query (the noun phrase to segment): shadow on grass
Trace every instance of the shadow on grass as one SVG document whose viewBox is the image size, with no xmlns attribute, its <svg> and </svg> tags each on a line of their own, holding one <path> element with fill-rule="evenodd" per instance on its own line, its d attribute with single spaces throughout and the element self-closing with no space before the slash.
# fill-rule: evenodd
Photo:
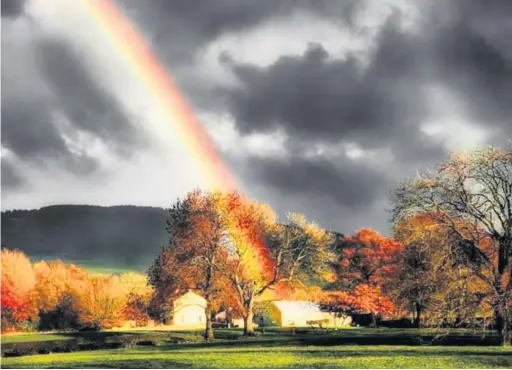
<svg viewBox="0 0 512 370">
<path fill-rule="evenodd" d="M 344 363 L 344 358 L 350 363 L 358 362 L 359 359 L 364 359 L 362 367 L 375 367 L 373 364 L 379 364 L 379 367 L 384 366 L 388 368 L 403 367 L 417 367 L 446 368 L 511 368 L 512 364 L 512 360 L 511 353 L 487 353 L 478 351 L 474 352 L 465 351 L 461 352 L 445 352 L 447 351 L 433 352 L 426 351 L 418 352 L 391 351 L 357 352 L 347 353 L 333 353 L 326 355 L 312 352 L 303 354 L 303 357 L 307 358 L 306 362 L 330 364 L 332 368 L 333 361 Z"/>
<path fill-rule="evenodd" d="M 153 356 L 160 355 L 168 350 L 173 349 L 172 353 L 176 353 L 205 354 L 219 356 L 225 355 L 228 356 L 237 355 L 238 352 L 257 356 L 261 354 L 289 353 L 294 353 L 319 358 L 373 356 L 379 357 L 384 356 L 416 357 L 421 356 L 439 356 L 462 357 L 474 356 L 481 357 L 500 357 L 509 359 L 512 364 L 512 349 L 508 351 L 492 351 L 461 349 L 443 349 L 443 347 L 422 347 L 415 350 L 405 348 L 373 349 L 366 350 L 363 346 L 359 349 L 347 349 L 337 348 L 332 350 L 323 348 L 315 349 L 308 349 L 303 347 L 291 346 L 280 346 L 276 348 L 271 352 L 266 348 L 257 347 L 253 348 L 243 345 L 237 346 L 229 345 L 224 347 L 220 347 L 214 351 L 210 351 L 211 346 L 197 345 L 193 347 L 197 351 L 189 352 L 192 346 L 182 346 L 173 348 L 161 346 L 157 349 L 153 348 L 148 348 L 133 350 L 128 349 L 123 352 L 127 355 L 144 354 L 144 356 Z"/>
<path fill-rule="evenodd" d="M 297 330 L 295 335 L 281 329 L 262 336 L 248 338 L 241 336 L 241 331 L 233 330 L 222 330 L 216 331 L 217 340 L 211 343 L 205 343 L 201 336 L 201 331 L 185 332 L 146 331 L 92 332 L 77 332 L 59 333 L 64 339 L 48 341 L 8 343 L 3 345 L 1 350 L 2 356 L 9 357 L 35 354 L 58 353 L 105 349 L 126 348 L 138 346 L 157 346 L 165 350 L 232 348 L 271 347 L 281 346 L 285 347 L 300 346 L 338 346 L 342 345 L 373 346 L 377 345 L 404 346 L 436 345 L 441 346 L 498 346 L 500 342 L 497 335 L 480 336 L 469 333 L 452 334 L 438 338 L 431 334 L 421 335 L 420 331 L 402 330 L 344 330 L 320 333 L 309 329 Z"/>
<path fill-rule="evenodd" d="M 59 353 L 122 348 L 137 346 L 155 346 L 159 343 L 172 340 L 175 342 L 185 341 L 185 339 L 178 337 L 171 338 L 168 333 L 134 333 L 112 332 L 89 332 L 87 333 L 63 333 L 62 336 L 70 338 L 64 339 L 25 342 L 16 342 L 3 344 L 1 348 L 1 353 L 2 357 L 15 357 L 38 354 Z M 195 335 L 188 339 L 198 339 Z"/>
<path fill-rule="evenodd" d="M 207 343 L 166 344 L 165 347 L 169 349 L 190 348 L 197 348 L 201 347 L 208 348 L 224 347 L 279 346 L 326 346 L 353 345 L 364 346 L 387 345 L 415 346 L 426 345 L 455 346 L 496 346 L 500 344 L 499 338 L 495 336 L 477 337 L 479 336 L 448 336 L 441 339 L 437 339 L 433 336 L 419 336 L 402 334 L 402 336 L 371 336 L 347 335 L 343 336 L 323 335 L 307 335 L 283 336 L 285 335 L 265 337 L 267 336 L 251 338 L 240 337 L 235 340 L 224 340 Z"/>
<path fill-rule="evenodd" d="M 438 356 L 463 357 L 473 356 L 482 357 L 500 357 L 508 359 L 512 362 L 512 351 L 495 353 L 496 352 L 474 351 L 442 351 L 444 350 L 436 351 L 429 351 L 427 348 L 420 351 L 402 350 L 399 349 L 395 350 L 386 350 L 358 351 L 302 351 L 302 353 L 310 357 L 316 357 L 320 358 L 331 357 L 351 357 L 374 356 L 379 357 L 384 356 L 399 357 Z"/>
</svg>

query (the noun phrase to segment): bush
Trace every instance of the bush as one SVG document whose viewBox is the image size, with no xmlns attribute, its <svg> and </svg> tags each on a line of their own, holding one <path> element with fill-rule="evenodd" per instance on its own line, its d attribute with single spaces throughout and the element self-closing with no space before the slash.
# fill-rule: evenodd
<svg viewBox="0 0 512 370">
<path fill-rule="evenodd" d="M 122 312 L 123 314 L 123 318 L 128 321 L 135 321 L 136 326 L 146 326 L 151 318 L 148 314 L 148 305 L 146 301 L 145 297 L 138 295 L 135 293 L 130 293 L 128 297 L 127 302 Z"/>
<path fill-rule="evenodd" d="M 329 324 L 329 320 L 327 319 L 322 319 L 320 320 L 311 320 L 306 322 L 307 325 L 313 326 L 317 326 L 321 328 L 323 328 L 323 326 L 327 326 Z"/>
<path fill-rule="evenodd" d="M 76 306 L 75 298 L 68 295 L 63 297 L 54 309 L 48 312 L 40 311 L 39 316 L 39 330 L 54 330 L 75 329 L 79 329 L 81 328 L 79 311 L 77 311 Z"/>
<path fill-rule="evenodd" d="M 154 298 L 151 302 L 147 312 L 150 318 L 157 322 L 167 325 L 168 324 L 172 325 L 173 322 L 172 317 L 173 309 L 170 303 L 161 303 L 158 299 Z"/>
</svg>

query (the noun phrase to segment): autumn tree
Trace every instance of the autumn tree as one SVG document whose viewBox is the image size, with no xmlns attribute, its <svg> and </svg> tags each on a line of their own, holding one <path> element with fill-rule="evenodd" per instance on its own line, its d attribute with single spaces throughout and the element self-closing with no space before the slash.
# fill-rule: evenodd
<svg viewBox="0 0 512 370">
<path fill-rule="evenodd" d="M 84 286 L 88 278 L 88 274 L 85 270 L 74 265 L 66 265 L 62 262 L 58 260 L 49 262 L 44 261 L 40 261 L 34 264 L 34 269 L 36 276 L 36 283 L 34 289 L 34 300 L 39 311 L 40 322 L 39 323 L 40 329 L 48 330 L 59 329 L 77 329 L 81 326 L 78 308 L 79 295 L 83 294 Z"/>
<path fill-rule="evenodd" d="M 38 305 L 40 320 L 40 328 L 47 330 L 58 329 L 105 328 L 109 328 L 119 324 L 122 318 L 122 309 L 125 304 L 127 294 L 118 276 L 96 275 L 89 275 L 85 269 L 72 264 L 67 265 L 60 261 L 53 261 L 49 262 L 41 261 L 33 265 L 36 273 L 36 283 L 34 289 L 34 300 Z"/>
<path fill-rule="evenodd" d="M 30 261 L 25 254 L 17 250 L 1 249 L 1 302 L 2 330 L 6 330 L 10 328 L 18 328 L 27 320 L 35 320 L 35 308 L 32 304 L 32 294 L 35 281 L 35 274 Z"/>
<path fill-rule="evenodd" d="M 140 274 L 132 272 L 122 273 L 120 277 L 120 282 L 126 296 L 126 302 L 122 312 L 123 318 L 126 320 L 131 320 L 135 321 L 137 326 L 144 326 L 148 321 L 150 317 L 149 314 L 151 299 L 153 295 L 153 289 L 149 284 L 147 275 Z"/>
<path fill-rule="evenodd" d="M 430 212 L 435 215 L 435 222 L 444 226 L 451 240 L 450 245 L 457 265 L 466 267 L 486 285 L 491 295 L 496 325 L 504 345 L 512 343 L 511 303 L 512 279 L 512 151 L 493 147 L 467 152 L 454 153 L 434 171 L 423 173 L 400 184 L 396 189 L 393 208 L 393 219 L 396 224 L 413 216 L 419 212 Z"/>
<path fill-rule="evenodd" d="M 452 242 L 446 227 L 436 221 L 437 215 L 429 213 L 419 213 L 414 216 L 401 222 L 395 227 L 394 236 L 405 245 L 404 252 L 399 259 L 397 268 L 399 272 L 394 283 L 394 298 L 398 304 L 415 313 L 414 321 L 416 326 L 420 328 L 423 313 L 427 314 L 424 321 L 428 326 L 451 325 L 473 325 L 475 313 L 478 310 L 481 316 L 486 309 L 486 301 L 481 299 L 487 295 L 485 288 L 467 267 L 456 263 L 457 259 L 453 254 L 450 243 Z M 460 232 L 464 229 L 463 224 L 458 222 Z"/>
<path fill-rule="evenodd" d="M 121 323 L 122 311 L 126 303 L 126 297 L 119 276 L 93 275 L 88 278 L 84 283 L 78 296 L 78 308 L 80 316 L 80 322 L 83 327 L 98 328 L 111 328 Z"/>
<path fill-rule="evenodd" d="M 371 229 L 359 229 L 353 237 L 346 237 L 337 243 L 337 262 L 334 266 L 336 273 L 335 280 L 329 286 L 328 290 L 320 296 L 323 307 L 334 312 L 369 312 L 372 317 L 372 325 L 376 325 L 377 316 L 391 313 L 394 308 L 386 289 L 396 275 L 396 263 L 403 248 L 401 243 L 383 236 Z"/>
<path fill-rule="evenodd" d="M 49 262 L 43 261 L 39 261 L 34 264 L 34 268 L 36 279 L 35 287 L 34 287 L 36 303 L 39 310 L 43 312 L 49 312 L 56 308 L 59 302 L 60 297 L 66 292 L 69 281 L 67 268 L 63 262 L 59 261 L 53 261 Z"/>
<path fill-rule="evenodd" d="M 269 206 L 262 203 L 249 201 L 236 192 L 226 195 L 223 210 L 224 216 L 228 223 L 227 233 L 230 247 L 230 255 L 224 270 L 228 277 L 236 294 L 239 309 L 244 321 L 244 335 L 250 335 L 254 334 L 253 321 L 255 299 L 271 289 L 281 289 L 306 286 L 311 279 L 324 273 L 328 266 L 328 262 L 331 258 L 330 249 L 332 242 L 331 235 L 317 226 L 307 221 L 304 216 L 292 214 L 288 215 L 286 224 L 278 224 L 275 214 Z"/>
<path fill-rule="evenodd" d="M 195 191 L 190 193 L 182 200 L 178 200 L 169 211 L 168 231 L 170 238 L 168 247 L 162 249 L 159 255 L 149 270 L 150 282 L 161 302 L 168 302 L 170 297 L 187 290 L 193 290 L 200 293 L 205 299 L 207 303 L 205 312 L 206 317 L 205 340 L 213 340 L 213 333 L 211 317 L 213 301 L 226 288 L 221 285 L 222 277 L 220 267 L 227 255 L 225 248 L 225 233 L 226 227 L 225 220 L 219 210 L 222 194 L 213 192 L 205 193 Z"/>
<path fill-rule="evenodd" d="M 447 272 L 452 269 L 450 257 L 444 230 L 440 229 L 435 220 L 435 216 L 428 213 L 420 213 L 398 224 L 394 229 L 394 237 L 404 244 L 404 252 L 398 262 L 397 268 L 399 272 L 395 283 L 394 298 L 398 304 L 414 313 L 414 325 L 419 328 L 422 322 L 422 314 L 430 308 L 435 306 L 435 297 L 442 297 L 442 292 L 446 292 L 446 286 L 447 280 L 451 275 Z"/>
</svg>

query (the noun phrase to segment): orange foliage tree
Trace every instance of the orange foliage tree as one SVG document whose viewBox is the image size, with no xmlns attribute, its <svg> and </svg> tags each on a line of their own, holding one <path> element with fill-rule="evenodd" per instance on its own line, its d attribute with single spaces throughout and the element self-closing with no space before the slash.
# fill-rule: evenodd
<svg viewBox="0 0 512 370">
<path fill-rule="evenodd" d="M 120 281 L 126 295 L 126 303 L 122 311 L 123 320 L 135 321 L 137 326 L 143 326 L 147 324 L 150 318 L 149 313 L 150 305 L 153 294 L 153 289 L 149 284 L 147 275 L 130 272 L 120 275 Z"/>
<path fill-rule="evenodd" d="M 12 251 L 7 249 L 2 249 L 1 254 L 1 299 L 2 331 L 20 328 L 24 322 L 36 320 L 37 311 L 32 303 L 32 294 L 35 281 L 35 274 L 30 261 L 26 255 L 17 250 Z"/>
<path fill-rule="evenodd" d="M 60 261 L 39 261 L 33 265 L 23 252 L 2 249 L 2 278 L 1 282 L 2 316 L 2 330 L 21 329 L 27 323 L 38 323 L 38 329 L 43 330 L 91 328 L 95 329 L 108 328 L 119 325 L 124 320 L 134 320 L 143 324 L 147 322 L 149 302 L 153 292 L 146 275 L 131 273 L 126 273 L 119 276 L 97 275 L 89 275 L 85 269 L 72 264 L 67 265 Z"/>
<path fill-rule="evenodd" d="M 34 270 L 36 274 L 36 283 L 34 289 L 34 299 L 37 305 L 39 311 L 40 321 L 40 328 L 45 330 L 60 329 L 80 328 L 81 324 L 78 305 L 80 296 L 83 294 L 88 276 L 87 272 L 83 269 L 74 265 L 66 265 L 60 260 L 48 262 L 40 261 L 34 264 Z"/>
<path fill-rule="evenodd" d="M 390 283 L 396 275 L 396 263 L 403 250 L 402 244 L 392 239 L 383 236 L 371 229 L 359 229 L 353 237 L 347 237 L 337 244 L 338 263 L 335 265 L 336 279 L 320 297 L 320 301 L 325 308 L 335 312 L 348 312 L 353 311 L 370 313 L 372 317 L 372 324 L 375 325 L 377 316 L 393 313 L 394 306 L 387 293 Z"/>
<path fill-rule="evenodd" d="M 92 328 L 96 329 L 103 328 L 110 328 L 121 323 L 123 310 L 127 301 L 127 290 L 118 276 L 96 275 L 89 275 L 84 269 L 72 264 L 66 265 L 60 261 L 45 262 L 41 261 L 34 265 L 37 280 L 34 290 L 34 299 L 39 310 L 41 329 L 65 329 Z"/>
<path fill-rule="evenodd" d="M 169 304 L 169 300 L 184 291 L 191 290 L 196 291 L 206 299 L 206 318 L 205 339 L 209 340 L 213 339 L 212 317 L 213 303 L 226 287 L 222 285 L 222 271 L 223 262 L 227 257 L 225 232 L 226 224 L 219 209 L 222 195 L 216 192 L 204 193 L 197 191 L 192 191 L 182 200 L 178 200 L 169 210 L 168 230 L 170 238 L 168 247 L 162 249 L 157 258 L 149 270 L 150 283 L 155 289 L 156 296 L 161 305 Z"/>
<path fill-rule="evenodd" d="M 298 287 L 305 288 L 314 278 L 322 275 L 328 267 L 328 263 L 332 257 L 330 250 L 332 239 L 330 233 L 307 221 L 303 215 L 289 214 L 286 224 L 279 224 L 273 211 L 268 205 L 247 200 L 236 192 L 226 195 L 223 210 L 225 219 L 229 220 L 227 230 L 230 246 L 230 257 L 224 270 L 233 288 L 238 306 L 244 321 L 244 335 L 253 335 L 253 320 L 255 299 L 262 296 L 272 290 L 280 298 L 289 294 L 288 289 Z"/>
<path fill-rule="evenodd" d="M 119 276 L 111 276 L 97 275 L 95 276 L 90 276 L 78 290 L 78 310 L 80 314 L 80 319 L 82 327 L 97 328 L 110 328 L 120 325 L 122 321 L 122 311 L 126 303 L 126 295 L 120 280 Z"/>
</svg>

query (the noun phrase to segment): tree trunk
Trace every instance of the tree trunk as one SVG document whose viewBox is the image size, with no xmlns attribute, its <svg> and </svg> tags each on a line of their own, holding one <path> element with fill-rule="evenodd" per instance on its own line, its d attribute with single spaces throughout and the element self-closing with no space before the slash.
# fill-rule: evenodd
<svg viewBox="0 0 512 370">
<path fill-rule="evenodd" d="M 233 321 L 232 316 L 226 309 L 226 323 L 228 328 L 232 328 L 233 326 Z"/>
<path fill-rule="evenodd" d="M 214 339 L 214 335 L 213 330 L 211 316 L 211 308 L 209 303 L 207 303 L 207 305 L 205 309 L 206 321 L 206 325 L 204 337 L 206 341 L 210 342 Z"/>
<path fill-rule="evenodd" d="M 508 346 L 512 345 L 512 332 L 510 329 L 509 314 L 507 304 L 505 301 L 505 297 L 503 297 L 495 307 L 494 311 L 496 328 L 499 334 L 502 346 Z"/>
<path fill-rule="evenodd" d="M 254 302 L 254 297 L 252 294 L 249 299 L 244 302 L 245 309 L 244 324 L 244 335 L 247 336 L 252 336 L 255 334 L 254 331 L 254 326 L 253 321 L 254 315 L 253 310 Z"/>
<path fill-rule="evenodd" d="M 244 318 L 244 335 L 246 336 L 250 336 L 254 335 L 253 315 L 252 309 Z"/>
<path fill-rule="evenodd" d="M 422 312 L 421 305 L 418 303 L 415 304 L 416 311 L 416 315 L 414 321 L 414 326 L 419 329 L 421 328 L 421 310 Z"/>
<path fill-rule="evenodd" d="M 502 284 L 504 275 L 509 264 L 509 254 L 512 249 L 512 241 L 509 234 L 494 241 L 499 245 L 498 262 L 498 273 L 500 278 L 496 281 L 495 290 L 498 292 L 497 303 L 494 308 L 495 317 L 497 329 L 499 332 L 501 341 L 503 346 L 508 346 L 512 345 L 512 335 L 509 309 L 506 296 L 508 287 L 503 288 Z"/>
<path fill-rule="evenodd" d="M 370 314 L 371 316 L 371 320 L 370 327 L 373 328 L 377 328 L 377 318 L 376 314 L 372 313 Z"/>
<path fill-rule="evenodd" d="M 508 322 L 503 327 L 501 333 L 502 345 L 505 346 L 512 346 L 512 331 L 510 330 L 510 326 Z"/>
</svg>

